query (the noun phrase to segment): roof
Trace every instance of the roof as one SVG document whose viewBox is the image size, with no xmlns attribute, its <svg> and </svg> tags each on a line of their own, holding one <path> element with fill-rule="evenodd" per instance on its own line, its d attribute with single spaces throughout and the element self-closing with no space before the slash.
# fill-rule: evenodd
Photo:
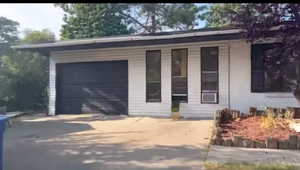
<svg viewBox="0 0 300 170">
<path fill-rule="evenodd" d="M 28 50 L 45 50 L 47 51 L 52 50 L 56 51 L 67 50 L 81 49 L 100 48 L 107 48 L 133 46 L 157 45 L 161 44 L 184 43 L 191 42 L 210 41 L 223 40 L 236 39 L 240 38 L 241 29 L 229 27 L 225 28 L 207 28 L 199 29 L 184 31 L 160 32 L 156 33 L 142 34 L 124 35 L 118 36 L 109 36 L 97 38 L 85 39 L 80 39 L 59 41 L 50 43 L 30 44 L 24 44 L 11 47 L 15 49 Z"/>
</svg>

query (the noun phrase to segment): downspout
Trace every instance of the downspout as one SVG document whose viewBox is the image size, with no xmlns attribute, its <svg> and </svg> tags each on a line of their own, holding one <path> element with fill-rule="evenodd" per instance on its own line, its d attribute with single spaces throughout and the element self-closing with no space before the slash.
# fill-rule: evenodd
<svg viewBox="0 0 300 170">
<path fill-rule="evenodd" d="M 231 69 L 230 64 L 231 60 L 230 59 L 230 44 L 228 44 L 228 106 L 230 111 L 231 109 L 231 103 L 230 94 L 231 96 L 230 91 L 231 87 L 230 86 L 230 78 L 231 80 L 230 75 L 231 70 L 229 69 Z"/>
</svg>

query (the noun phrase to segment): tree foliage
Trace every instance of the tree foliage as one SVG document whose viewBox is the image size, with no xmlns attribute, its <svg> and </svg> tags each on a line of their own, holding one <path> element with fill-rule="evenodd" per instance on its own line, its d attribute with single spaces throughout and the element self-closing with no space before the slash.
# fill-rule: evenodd
<svg viewBox="0 0 300 170">
<path fill-rule="evenodd" d="M 286 65 L 292 60 L 300 61 L 300 3 L 285 3 L 281 4 L 271 3 L 263 3 L 261 4 L 242 4 L 238 11 L 231 11 L 232 24 L 245 30 L 244 36 L 251 42 L 272 37 L 272 38 L 281 43 L 277 45 L 274 45 L 273 49 L 269 51 L 269 57 L 265 59 L 269 69 L 276 73 L 278 72 L 285 75 L 285 71 L 279 70 L 286 67 L 281 67 L 282 65 Z M 300 101 L 300 77 L 298 77 L 296 87 L 294 93 L 298 100 Z M 270 31 L 272 33 L 270 36 Z"/>
<path fill-rule="evenodd" d="M 176 30 L 183 30 L 192 29 L 196 26 L 200 16 L 200 11 L 204 10 L 205 6 L 198 6 L 194 4 L 183 4 L 179 3 L 175 4 L 159 3 L 145 3 L 141 4 L 129 4 L 130 11 L 125 11 L 126 13 L 123 12 L 122 15 L 126 16 L 128 20 L 130 20 L 134 26 L 135 30 L 138 32 L 149 33 L 153 33 L 158 31 L 162 31 L 167 29 Z"/>
<path fill-rule="evenodd" d="M 53 42 L 55 41 L 55 35 L 47 29 L 44 29 L 40 31 L 34 30 L 27 30 L 24 32 L 25 36 L 21 41 L 21 43 L 28 44 L 42 43 Z"/>
<path fill-rule="evenodd" d="M 242 4 L 234 3 L 222 3 L 218 4 L 213 4 L 210 6 L 208 8 L 207 12 L 206 12 L 199 17 L 206 22 L 206 27 L 216 27 L 231 26 L 232 18 L 232 12 L 238 11 L 240 9 L 241 5 Z"/>
<path fill-rule="evenodd" d="M 26 110 L 45 109 L 47 105 L 47 95 L 48 73 L 48 59 L 44 56 L 37 53 L 10 50 L 10 51 L 2 56 L 2 63 L 0 69 L 0 105 L 3 105 L 7 106 L 8 111 L 17 110 Z M 54 34 L 45 29 L 41 31 L 26 31 L 24 38 L 19 41 L 25 43 L 54 42 Z"/>
<path fill-rule="evenodd" d="M 18 22 L 0 16 L 0 54 L 2 54 L 2 55 L 8 53 L 10 49 L 9 46 L 13 44 L 15 44 L 18 39 L 18 33 L 17 28 L 19 24 Z M 0 66 L 1 64 L 1 55 L 0 56 Z"/>
<path fill-rule="evenodd" d="M 88 38 L 103 36 L 114 35 L 127 34 L 135 32 L 142 33 L 152 33 L 168 29 L 177 30 L 183 30 L 192 29 L 196 26 L 199 19 L 199 12 L 203 10 L 204 6 L 198 6 L 194 4 L 176 4 L 154 3 L 129 4 L 120 3 L 116 4 L 55 4 L 64 10 L 65 14 L 64 19 L 65 23 L 62 28 L 61 33 L 63 39 Z"/>
<path fill-rule="evenodd" d="M 103 4 L 55 4 L 64 10 L 65 14 L 63 19 L 65 23 L 62 27 L 61 31 L 61 35 L 62 39 L 71 39 L 90 38 L 94 37 L 116 35 L 127 34 L 131 32 L 132 30 L 126 26 L 129 24 L 124 16 L 120 15 L 121 11 L 125 11 L 129 8 L 125 5 Z"/>
<path fill-rule="evenodd" d="M 195 4 L 187 3 L 185 4 L 170 4 L 166 6 L 165 17 L 166 18 L 165 21 L 166 26 L 172 29 L 177 30 L 188 30 L 193 29 L 198 25 L 197 21 L 198 22 L 201 15 L 200 12 L 207 8 L 205 7 L 207 6 L 196 6 Z"/>
<path fill-rule="evenodd" d="M 18 38 L 18 33 L 17 28 L 19 24 L 18 22 L 0 16 L 0 43 L 11 43 L 15 42 Z"/>
</svg>

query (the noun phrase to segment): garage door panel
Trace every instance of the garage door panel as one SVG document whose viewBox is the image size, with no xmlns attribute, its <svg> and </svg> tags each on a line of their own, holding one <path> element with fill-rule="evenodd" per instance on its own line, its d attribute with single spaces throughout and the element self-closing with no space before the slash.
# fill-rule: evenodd
<svg viewBox="0 0 300 170">
<path fill-rule="evenodd" d="M 82 102 L 82 113 L 97 113 L 110 114 L 108 115 L 115 114 L 128 114 L 123 111 L 126 109 L 127 109 L 127 102 L 125 101 L 102 101 L 90 99 Z"/>
<path fill-rule="evenodd" d="M 63 113 L 91 113 L 98 112 L 108 114 L 127 114 L 128 106 L 128 65 L 127 61 L 108 61 L 104 62 L 81 63 L 63 64 L 57 65 L 58 79 L 57 111 Z"/>
<path fill-rule="evenodd" d="M 127 100 L 128 95 L 127 88 L 111 88 L 107 87 L 103 88 L 99 87 L 83 87 L 82 90 L 83 94 L 81 94 L 85 97 L 100 97 L 106 99 L 113 99 L 115 98 L 123 100 Z"/>
<path fill-rule="evenodd" d="M 64 106 L 61 108 L 60 113 L 61 114 L 66 114 L 70 113 L 75 114 L 80 114 L 81 112 L 82 103 L 81 99 L 75 98 L 71 100 L 64 100 Z"/>
<path fill-rule="evenodd" d="M 82 97 L 83 95 L 81 88 L 83 88 L 79 85 L 65 85 L 61 87 L 61 96 L 63 96 L 65 98 L 71 98 Z"/>
</svg>

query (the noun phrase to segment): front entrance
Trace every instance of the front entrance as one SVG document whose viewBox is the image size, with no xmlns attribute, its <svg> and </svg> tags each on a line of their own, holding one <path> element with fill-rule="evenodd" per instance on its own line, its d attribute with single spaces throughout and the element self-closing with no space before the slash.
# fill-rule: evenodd
<svg viewBox="0 0 300 170">
<path fill-rule="evenodd" d="M 187 74 L 188 58 L 188 49 L 173 49 L 172 52 L 172 98 L 173 102 L 175 100 L 185 102 L 187 102 L 188 91 L 187 84 L 187 78 L 188 72 Z"/>
</svg>

